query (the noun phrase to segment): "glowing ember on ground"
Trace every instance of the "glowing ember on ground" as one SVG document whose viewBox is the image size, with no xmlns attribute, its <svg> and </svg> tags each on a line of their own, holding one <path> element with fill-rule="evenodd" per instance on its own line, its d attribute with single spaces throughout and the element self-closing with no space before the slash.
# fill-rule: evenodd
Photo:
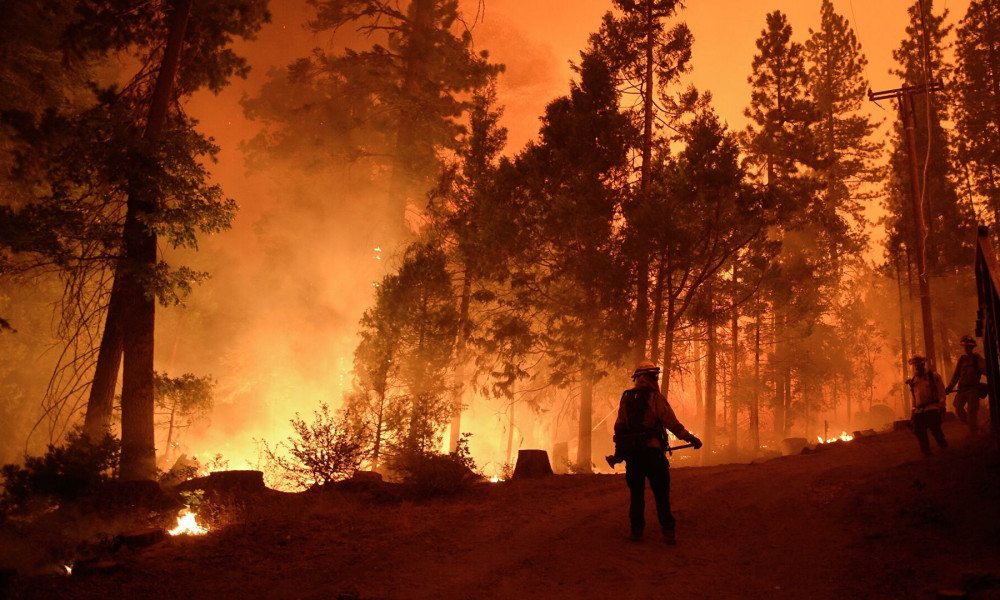
<svg viewBox="0 0 1000 600">
<path fill-rule="evenodd" d="M 495 476 L 490 477 L 489 480 L 492 483 L 497 483 L 503 481 L 499 476 L 493 475 Z"/>
<path fill-rule="evenodd" d="M 72 565 L 63 565 L 64 570 L 65 568 L 66 575 L 72 575 L 72 571 L 73 569 Z"/>
<path fill-rule="evenodd" d="M 208 532 L 207 528 L 199 524 L 196 519 L 196 515 L 185 508 L 178 515 L 176 527 L 168 532 L 171 536 L 182 535 L 202 535 Z"/>
<path fill-rule="evenodd" d="M 831 443 L 839 441 L 853 441 L 853 436 L 846 433 L 845 430 L 839 437 L 835 437 L 824 440 L 821 436 L 817 436 L 818 443 L 822 444 L 825 443 Z"/>
</svg>

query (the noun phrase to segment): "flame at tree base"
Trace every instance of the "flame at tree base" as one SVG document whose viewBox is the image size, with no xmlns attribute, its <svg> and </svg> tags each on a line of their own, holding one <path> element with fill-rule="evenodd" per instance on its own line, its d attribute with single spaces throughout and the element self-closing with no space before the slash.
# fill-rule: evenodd
<svg viewBox="0 0 1000 600">
<path fill-rule="evenodd" d="M 178 514 L 176 527 L 168 531 L 168 534 L 172 536 L 183 535 L 203 535 L 207 533 L 208 529 L 197 522 L 196 515 L 192 512 L 185 508 Z"/>
</svg>

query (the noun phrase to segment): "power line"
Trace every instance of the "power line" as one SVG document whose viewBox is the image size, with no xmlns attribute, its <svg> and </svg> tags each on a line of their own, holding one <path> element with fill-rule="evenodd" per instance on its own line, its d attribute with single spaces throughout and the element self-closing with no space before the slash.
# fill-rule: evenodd
<svg viewBox="0 0 1000 600">
<path fill-rule="evenodd" d="M 857 35 L 858 42 L 862 49 L 864 45 L 859 25 L 853 4 L 853 0 L 849 0 L 852 18 L 852 26 Z M 865 61 L 864 72 L 866 80 L 871 81 L 868 71 L 868 66 L 867 61 Z"/>
</svg>

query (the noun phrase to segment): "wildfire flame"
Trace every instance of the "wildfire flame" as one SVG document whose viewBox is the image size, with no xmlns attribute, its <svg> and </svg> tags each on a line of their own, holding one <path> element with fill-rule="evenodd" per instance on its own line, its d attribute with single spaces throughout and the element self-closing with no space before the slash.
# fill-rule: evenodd
<svg viewBox="0 0 1000 600">
<path fill-rule="evenodd" d="M 168 532 L 171 536 L 184 535 L 202 535 L 207 533 L 208 529 L 197 522 L 196 515 L 185 508 L 178 514 L 176 527 Z"/>
<path fill-rule="evenodd" d="M 827 443 L 831 443 L 839 441 L 845 441 L 845 442 L 853 440 L 853 436 L 848 434 L 845 430 L 839 437 L 835 437 L 824 440 L 821 436 L 817 436 L 818 443 L 822 444 Z"/>
</svg>

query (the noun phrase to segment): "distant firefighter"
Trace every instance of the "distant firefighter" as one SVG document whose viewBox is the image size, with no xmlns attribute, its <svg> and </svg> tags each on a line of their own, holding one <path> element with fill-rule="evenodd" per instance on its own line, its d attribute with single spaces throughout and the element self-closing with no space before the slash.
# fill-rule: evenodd
<svg viewBox="0 0 1000 600">
<path fill-rule="evenodd" d="M 629 515 L 632 541 L 642 540 L 645 524 L 645 480 L 648 479 L 655 500 L 658 518 L 665 543 L 675 545 L 675 520 L 671 512 L 669 464 L 665 454 L 668 449 L 666 429 L 677 437 L 690 443 L 696 449 L 701 448 L 702 442 L 680 423 L 666 399 L 660 392 L 658 385 L 659 368 L 646 359 L 638 364 L 632 376 L 635 386 L 623 392 L 614 428 L 615 454 L 606 458 L 612 467 L 623 460 L 626 464 L 626 482 L 630 490 L 630 502 Z"/>
<path fill-rule="evenodd" d="M 943 413 L 945 409 L 946 393 L 942 378 L 935 372 L 927 368 L 926 359 L 919 355 L 915 355 L 907 362 L 914 367 L 915 374 L 905 382 L 910 388 L 912 400 L 912 425 L 921 450 L 926 457 L 932 455 L 928 438 L 928 429 L 941 449 L 948 448 L 941 426 Z"/>
<path fill-rule="evenodd" d="M 945 393 L 951 394 L 957 386 L 957 392 L 954 402 L 955 413 L 960 420 L 968 425 L 970 436 L 975 436 L 978 432 L 978 412 L 981 397 L 986 395 L 981 390 L 985 387 L 979 382 L 986 371 L 985 358 L 974 351 L 977 343 L 973 336 L 965 335 L 959 340 L 965 352 L 959 359 L 950 382 Z"/>
</svg>

